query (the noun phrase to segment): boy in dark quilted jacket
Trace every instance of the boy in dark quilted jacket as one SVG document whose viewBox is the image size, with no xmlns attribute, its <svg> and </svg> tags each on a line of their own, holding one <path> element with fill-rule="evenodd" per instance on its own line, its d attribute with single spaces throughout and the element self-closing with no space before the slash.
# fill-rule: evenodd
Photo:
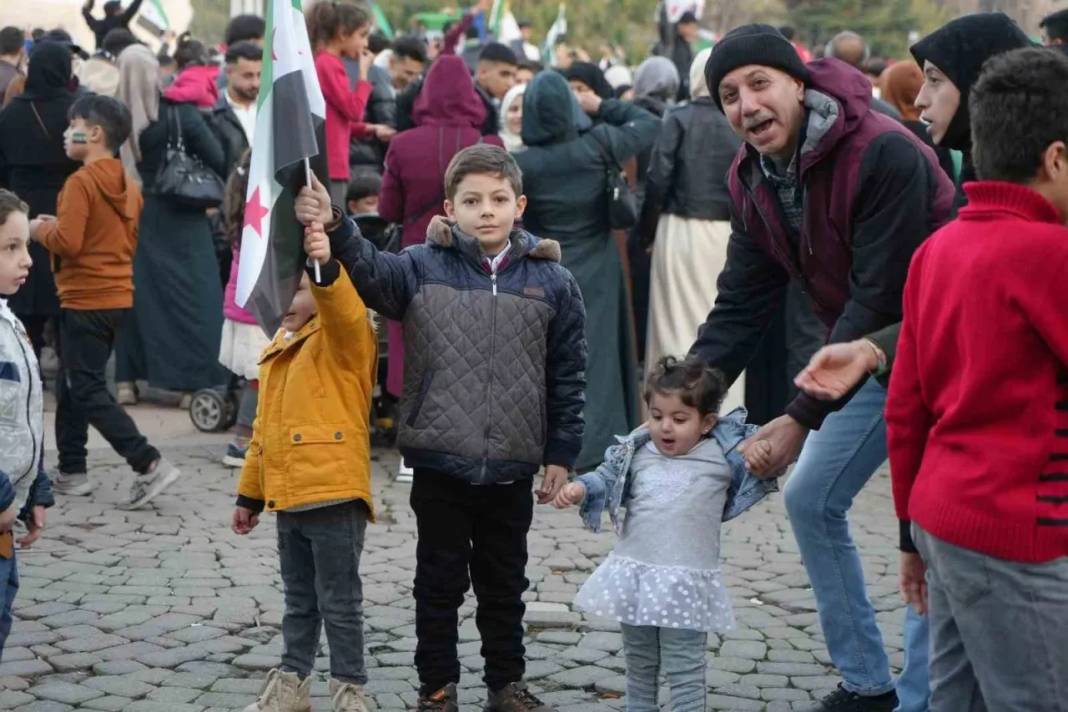
<svg viewBox="0 0 1068 712">
<path fill-rule="evenodd" d="M 458 610 L 471 583 L 478 600 L 476 620 L 482 639 L 489 712 L 543 712 L 550 710 L 524 684 L 523 625 L 527 535 L 533 515 L 532 478 L 544 465 L 546 474 L 536 493 L 539 503 L 550 503 L 565 483 L 582 444 L 586 354 L 584 306 L 577 282 L 560 263 L 560 246 L 513 227 L 526 205 L 519 167 L 503 148 L 480 144 L 457 153 L 445 173 L 446 220 L 437 217 L 430 225 L 427 243 L 393 254 L 378 251 L 335 206 L 328 222 L 333 252 L 349 272 L 367 306 L 404 324 L 405 384 L 399 412 L 399 445 L 406 462 L 415 468 L 411 502 L 417 518 L 418 538 L 415 584 L 417 648 L 415 658 L 421 682 L 419 711 L 456 712 L 460 667 L 457 655 Z M 297 213 L 302 222 L 323 219 L 330 208 L 326 191 L 315 182 L 298 197 Z"/>
</svg>

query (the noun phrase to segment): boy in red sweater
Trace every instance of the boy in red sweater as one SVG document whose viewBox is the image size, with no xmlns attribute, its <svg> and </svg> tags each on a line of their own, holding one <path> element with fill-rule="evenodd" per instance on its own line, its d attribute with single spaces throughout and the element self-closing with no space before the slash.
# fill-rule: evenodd
<svg viewBox="0 0 1068 712">
<path fill-rule="evenodd" d="M 913 578 L 903 566 L 902 593 L 920 611 L 928 609 L 931 629 L 931 710 L 1059 710 L 1068 696 L 1068 248 L 1068 84 L 1068 57 L 1047 50 L 1021 49 L 989 60 L 970 97 L 975 165 L 981 181 L 964 185 L 970 205 L 915 252 L 904 293 L 904 318 L 886 410 L 894 499 L 905 539 L 910 531 L 926 565 L 926 578 Z"/>
</svg>

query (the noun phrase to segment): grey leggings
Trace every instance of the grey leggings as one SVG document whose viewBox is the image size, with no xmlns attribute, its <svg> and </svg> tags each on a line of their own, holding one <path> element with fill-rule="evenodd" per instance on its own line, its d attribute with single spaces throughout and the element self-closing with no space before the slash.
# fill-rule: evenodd
<svg viewBox="0 0 1068 712">
<path fill-rule="evenodd" d="M 706 708 L 706 661 L 707 633 L 702 631 L 622 624 L 624 650 L 627 669 L 626 712 L 658 712 L 657 697 L 660 672 L 664 672 L 670 687 L 672 712 L 703 712 Z"/>
</svg>

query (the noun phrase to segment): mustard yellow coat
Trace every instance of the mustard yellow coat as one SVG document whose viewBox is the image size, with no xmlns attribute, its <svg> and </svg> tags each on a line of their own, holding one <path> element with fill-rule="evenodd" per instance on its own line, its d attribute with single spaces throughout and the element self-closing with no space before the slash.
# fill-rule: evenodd
<svg viewBox="0 0 1068 712">
<path fill-rule="evenodd" d="M 238 487 L 239 505 L 276 511 L 322 502 L 358 499 L 365 501 L 373 516 L 370 477 L 369 417 L 377 366 L 377 341 L 367 310 L 343 268 L 334 282 L 327 286 L 311 286 L 319 313 L 287 341 L 281 329 L 261 356 L 258 405 L 253 434 Z"/>
</svg>

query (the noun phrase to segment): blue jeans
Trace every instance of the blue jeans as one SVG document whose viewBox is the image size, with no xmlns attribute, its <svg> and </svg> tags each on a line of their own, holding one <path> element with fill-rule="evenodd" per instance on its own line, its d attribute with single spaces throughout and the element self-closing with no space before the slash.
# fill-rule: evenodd
<svg viewBox="0 0 1068 712">
<path fill-rule="evenodd" d="M 13 552 L 11 559 L 0 558 L 0 661 L 2 661 L 3 649 L 12 627 L 13 621 L 12 609 L 14 600 L 19 587 L 19 579 L 17 571 L 16 556 Z"/>
<path fill-rule="evenodd" d="M 810 433 L 797 464 L 784 489 L 784 501 L 817 603 L 821 625 L 832 661 L 842 676 L 845 689 L 864 696 L 880 695 L 895 689 L 873 607 L 867 595 L 860 558 L 850 534 L 847 515 L 855 497 L 887 458 L 886 429 L 883 413 L 887 391 L 871 378 L 844 408 L 828 417 L 820 430 Z"/>
<path fill-rule="evenodd" d="M 621 624 L 627 675 L 626 692 L 626 712 L 659 712 L 660 708 L 657 702 L 660 672 L 664 671 L 670 687 L 672 712 L 703 712 L 706 708 L 706 657 L 707 633 L 702 631 Z"/>
<path fill-rule="evenodd" d="M 903 636 L 904 640 L 904 666 L 897 682 L 897 692 L 900 703 L 895 712 L 927 712 L 930 696 L 929 659 L 929 616 L 917 614 L 911 606 L 906 606 L 906 611 Z"/>
</svg>

